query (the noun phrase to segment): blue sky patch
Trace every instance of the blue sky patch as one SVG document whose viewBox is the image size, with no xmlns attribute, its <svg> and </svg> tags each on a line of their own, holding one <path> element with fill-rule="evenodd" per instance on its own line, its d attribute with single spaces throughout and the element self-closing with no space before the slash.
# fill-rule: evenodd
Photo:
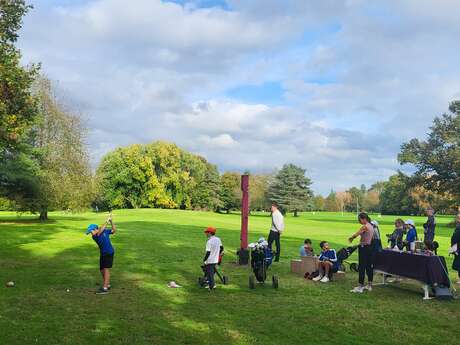
<svg viewBox="0 0 460 345">
<path fill-rule="evenodd" d="M 284 90 L 280 82 L 276 81 L 269 81 L 259 85 L 252 85 L 248 84 L 239 86 L 231 89 L 226 92 L 226 96 L 230 98 L 252 104 L 261 103 L 273 105 L 278 105 L 284 103 Z"/>
</svg>

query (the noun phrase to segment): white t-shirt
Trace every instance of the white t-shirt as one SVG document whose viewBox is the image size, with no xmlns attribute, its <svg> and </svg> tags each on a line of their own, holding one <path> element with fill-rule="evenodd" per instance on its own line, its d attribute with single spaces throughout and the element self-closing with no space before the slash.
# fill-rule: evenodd
<svg viewBox="0 0 460 345">
<path fill-rule="evenodd" d="M 211 236 L 208 240 L 206 244 L 206 252 L 210 251 L 210 254 L 208 258 L 205 262 L 205 264 L 217 264 L 219 261 L 220 248 L 222 244 L 221 240 L 217 237 L 215 236 Z"/>
<path fill-rule="evenodd" d="M 280 211 L 279 210 L 275 210 L 272 215 L 272 222 L 271 231 L 282 233 L 284 230 L 284 218 Z"/>
</svg>

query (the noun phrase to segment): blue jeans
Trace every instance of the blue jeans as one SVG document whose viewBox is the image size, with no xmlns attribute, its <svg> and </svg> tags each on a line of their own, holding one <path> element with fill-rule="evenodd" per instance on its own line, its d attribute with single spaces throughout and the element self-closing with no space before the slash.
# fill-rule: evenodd
<svg viewBox="0 0 460 345">
<path fill-rule="evenodd" d="M 215 287 L 214 274 L 215 276 L 215 268 L 216 264 L 207 264 L 205 265 L 206 277 L 208 281 L 209 288 L 212 289 Z"/>
</svg>

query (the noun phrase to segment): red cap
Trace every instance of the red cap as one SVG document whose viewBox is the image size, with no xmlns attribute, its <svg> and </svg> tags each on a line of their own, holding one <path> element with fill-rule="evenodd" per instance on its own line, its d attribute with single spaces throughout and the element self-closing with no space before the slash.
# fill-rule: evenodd
<svg viewBox="0 0 460 345">
<path fill-rule="evenodd" d="M 207 227 L 204 232 L 207 233 L 213 234 L 213 235 L 215 234 L 217 229 L 214 227 Z"/>
</svg>

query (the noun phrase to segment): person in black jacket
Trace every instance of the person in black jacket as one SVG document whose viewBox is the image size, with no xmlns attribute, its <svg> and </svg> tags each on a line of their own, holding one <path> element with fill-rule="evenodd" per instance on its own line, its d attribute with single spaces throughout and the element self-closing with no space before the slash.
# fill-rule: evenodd
<svg viewBox="0 0 460 345">
<path fill-rule="evenodd" d="M 457 283 L 460 284 L 460 212 L 457 216 L 456 221 L 456 227 L 454 232 L 451 238 L 451 246 L 457 245 L 457 250 L 453 252 L 454 256 L 454 260 L 453 263 L 452 268 L 457 271 L 459 276 L 459 281 L 458 279 Z"/>
<path fill-rule="evenodd" d="M 426 211 L 426 213 L 428 217 L 427 222 L 423 224 L 424 230 L 424 240 L 427 241 L 433 242 L 434 241 L 435 233 L 436 221 L 433 208 L 429 207 Z"/>
</svg>

